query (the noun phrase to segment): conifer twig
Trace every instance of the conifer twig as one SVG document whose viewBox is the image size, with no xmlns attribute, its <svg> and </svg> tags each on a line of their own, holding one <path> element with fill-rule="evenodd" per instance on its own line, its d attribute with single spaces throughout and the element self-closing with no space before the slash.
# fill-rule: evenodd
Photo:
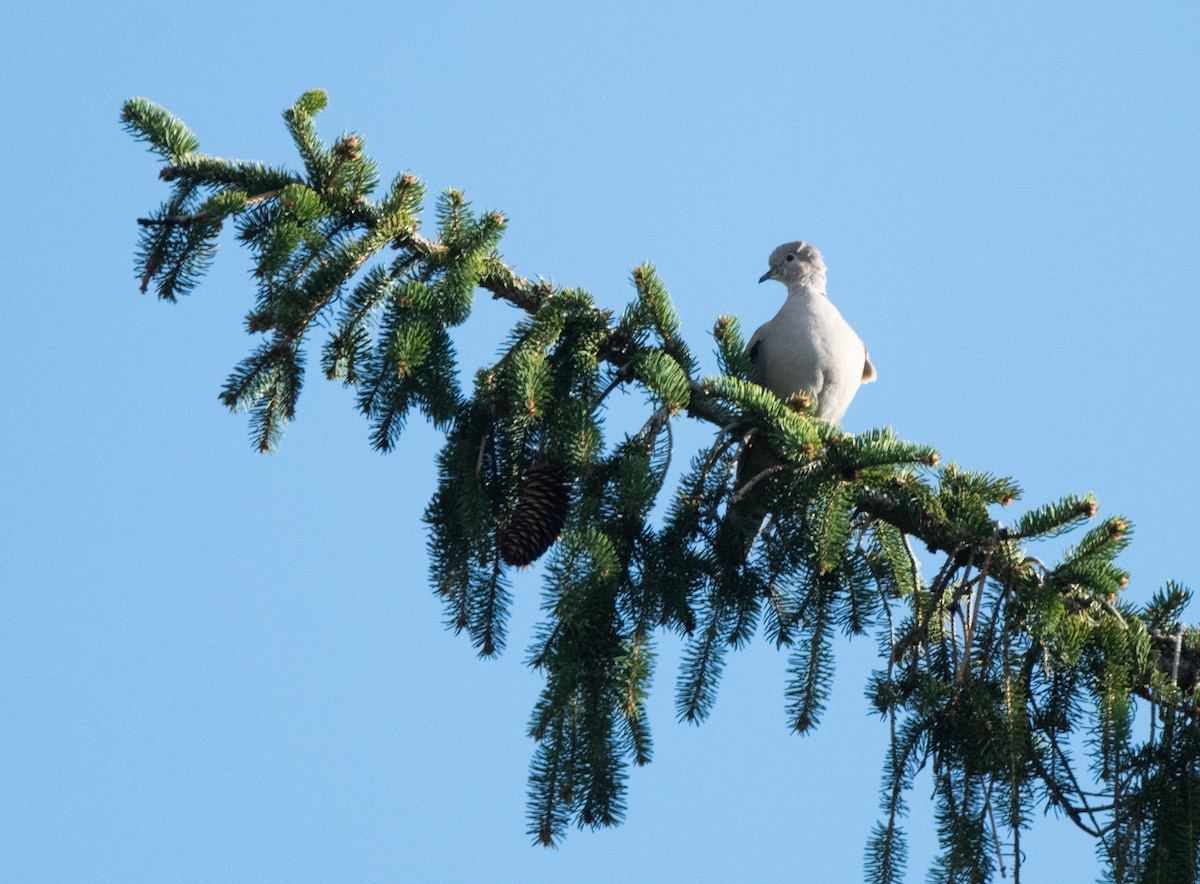
<svg viewBox="0 0 1200 884">
<path fill-rule="evenodd" d="M 135 222 L 142 226 L 187 226 L 205 218 L 206 211 L 202 208 L 192 213 L 184 215 L 177 215 L 160 218 L 138 217 Z M 243 207 L 247 207 L 279 196 L 279 190 L 275 189 L 252 196 L 247 197 Z"/>
</svg>

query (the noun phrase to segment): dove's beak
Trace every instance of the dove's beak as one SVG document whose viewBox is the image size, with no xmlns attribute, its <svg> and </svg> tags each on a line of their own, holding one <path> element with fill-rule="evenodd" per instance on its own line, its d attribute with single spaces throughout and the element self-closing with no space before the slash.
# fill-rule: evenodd
<svg viewBox="0 0 1200 884">
<path fill-rule="evenodd" d="M 758 282 L 761 283 L 774 278 L 775 270 L 771 269 L 761 276 Z"/>
</svg>

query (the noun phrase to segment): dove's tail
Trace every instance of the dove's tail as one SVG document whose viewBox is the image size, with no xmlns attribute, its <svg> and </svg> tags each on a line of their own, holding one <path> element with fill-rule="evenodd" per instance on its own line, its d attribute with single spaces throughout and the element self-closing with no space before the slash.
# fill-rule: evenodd
<svg viewBox="0 0 1200 884">
<path fill-rule="evenodd" d="M 746 445 L 739 460 L 733 491 L 715 538 L 715 553 L 726 566 L 737 567 L 745 562 L 761 530 L 768 511 L 766 503 L 767 481 L 774 468 L 783 464 L 763 440 L 751 439 Z"/>
</svg>

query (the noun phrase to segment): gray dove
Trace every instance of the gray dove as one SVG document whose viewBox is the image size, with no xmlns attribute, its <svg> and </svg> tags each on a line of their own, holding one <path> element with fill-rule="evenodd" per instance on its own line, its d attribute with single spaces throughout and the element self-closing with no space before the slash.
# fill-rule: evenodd
<svg viewBox="0 0 1200 884">
<path fill-rule="evenodd" d="M 769 270 L 758 281 L 777 280 L 787 285 L 787 299 L 777 315 L 758 329 L 751 338 L 749 350 L 756 380 L 784 399 L 800 391 L 810 391 L 816 398 L 815 417 L 834 423 L 841 421 L 860 384 L 876 380 L 876 371 L 861 340 L 827 297 L 825 264 L 818 250 L 810 244 L 797 240 L 780 246 L 769 257 Z"/>
<path fill-rule="evenodd" d="M 769 269 L 758 282 L 774 279 L 786 284 L 788 292 L 786 300 L 776 316 L 759 328 L 750 339 L 751 378 L 786 400 L 796 393 L 812 393 L 816 399 L 811 413 L 823 420 L 836 423 L 843 417 L 860 385 L 877 379 L 865 345 L 826 296 L 826 269 L 819 251 L 812 245 L 798 240 L 778 247 L 769 257 Z M 757 476 L 764 476 L 781 462 L 760 438 L 752 438 L 739 459 L 734 493 L 715 542 L 719 557 L 733 563 L 744 561 L 757 536 L 767 511 L 762 500 L 742 500 Z"/>
</svg>

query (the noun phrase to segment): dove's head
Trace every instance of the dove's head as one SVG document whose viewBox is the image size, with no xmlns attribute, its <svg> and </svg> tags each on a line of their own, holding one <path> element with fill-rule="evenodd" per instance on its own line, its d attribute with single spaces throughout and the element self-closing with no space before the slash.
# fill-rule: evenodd
<svg viewBox="0 0 1200 884">
<path fill-rule="evenodd" d="M 760 278 L 759 283 L 772 279 L 783 282 L 790 290 L 794 287 L 809 286 L 825 290 L 826 268 L 820 252 L 812 245 L 803 241 L 795 241 L 780 246 L 773 251 L 769 259 L 769 270 Z"/>
</svg>

